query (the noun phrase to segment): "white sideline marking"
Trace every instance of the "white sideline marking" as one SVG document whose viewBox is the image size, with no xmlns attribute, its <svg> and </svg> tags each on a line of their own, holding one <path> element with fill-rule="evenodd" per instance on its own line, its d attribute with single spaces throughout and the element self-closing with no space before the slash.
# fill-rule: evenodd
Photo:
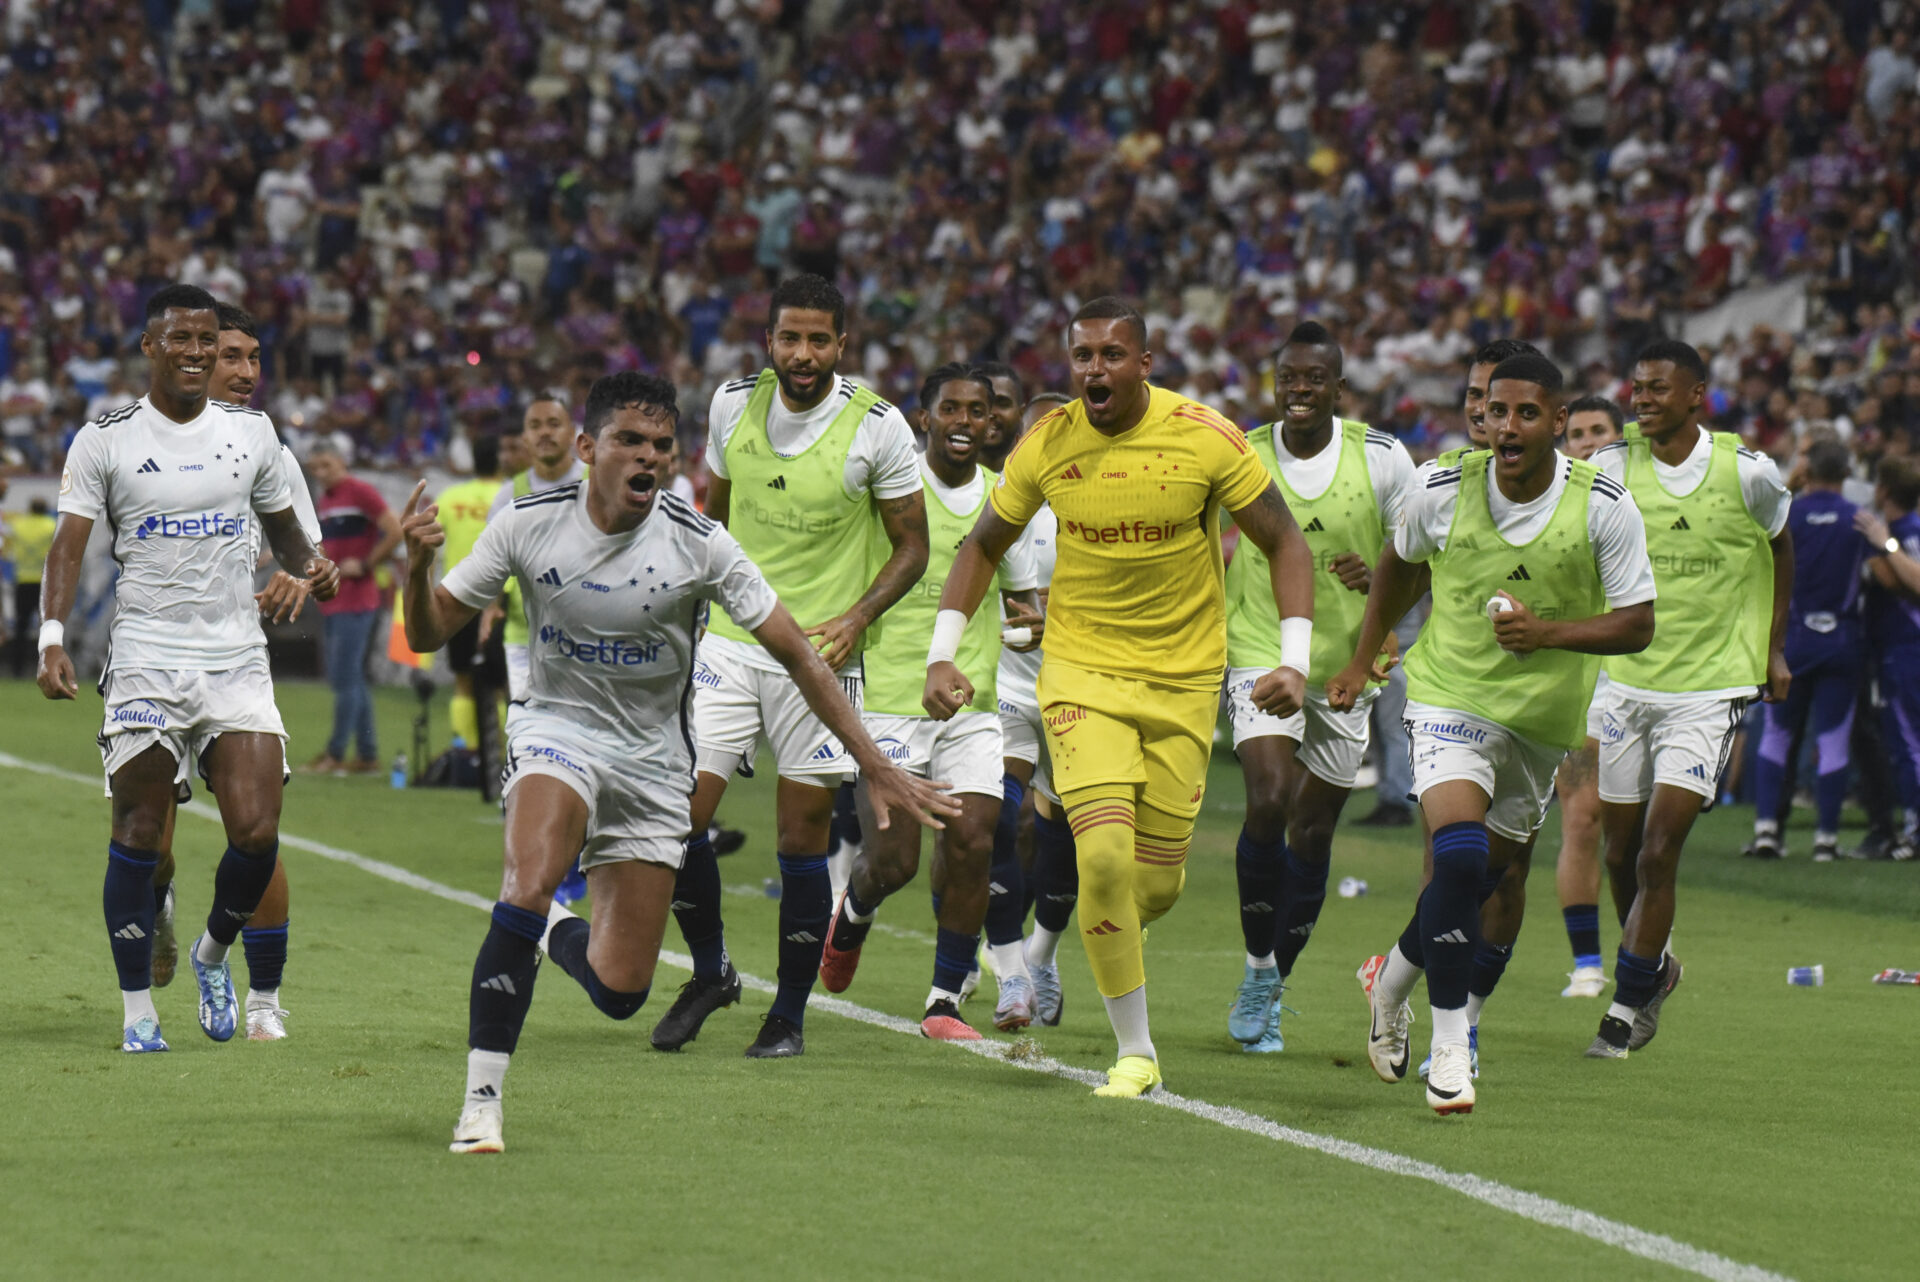
<svg viewBox="0 0 1920 1282">
<path fill-rule="evenodd" d="M 1719 1282 L 1793 1282 L 1786 1276 L 1482 1177 L 1459 1173 L 1397 1153 L 1294 1128 L 1245 1111 L 1184 1097 L 1162 1089 L 1145 1098 L 1145 1103 L 1170 1108 L 1210 1122 L 1392 1174 L 1427 1181 L 1541 1225 L 1563 1229 L 1652 1261 Z M 282 832 L 280 843 L 480 911 L 491 911 L 493 902 L 380 860 Z M 1073 1067 L 1048 1057 L 1025 1060 L 1007 1059 L 1007 1042 L 987 1038 L 953 1045 L 1004 1064 L 1092 1086 L 1104 1085 L 1104 1073 Z M 895 1033 L 919 1036 L 918 1023 L 817 993 L 808 1006 Z M 0 766 L 99 788 L 101 776 L 74 772 L 0 752 Z M 769 995 L 777 990 L 773 982 L 742 972 L 743 986 Z M 662 950 L 659 960 L 690 972 L 693 963 L 687 955 Z M 218 823 L 216 808 L 194 801 L 181 810 Z"/>
</svg>

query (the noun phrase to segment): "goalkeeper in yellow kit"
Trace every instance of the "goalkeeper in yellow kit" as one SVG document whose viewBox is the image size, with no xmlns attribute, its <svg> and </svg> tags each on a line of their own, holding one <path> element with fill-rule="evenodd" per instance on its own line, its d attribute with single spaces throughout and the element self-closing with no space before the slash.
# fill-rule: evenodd
<svg viewBox="0 0 1920 1282">
<path fill-rule="evenodd" d="M 1238 428 L 1209 407 L 1146 382 L 1153 364 L 1139 312 L 1117 298 L 1099 298 L 1079 308 L 1068 331 L 1069 360 L 1077 399 L 1036 423 L 1011 454 L 992 499 L 958 553 L 942 594 L 924 694 L 927 713 L 942 721 L 968 705 L 974 688 L 952 660 L 967 619 L 983 600 L 1000 559 L 1044 502 L 1059 519 L 1058 549 L 1038 691 L 1054 775 L 1078 849 L 1081 934 L 1118 1041 L 1118 1059 L 1099 1095 L 1133 1097 L 1159 1086 L 1161 1075 L 1148 1029 L 1141 928 L 1169 910 L 1184 884 L 1184 864 L 1205 784 L 1226 651 L 1223 569 L 1218 516 L 1222 508 L 1269 558 L 1282 644 L 1281 665 L 1255 682 L 1252 698 L 1259 709 L 1285 717 L 1301 707 L 1311 647 L 1312 563 L 1305 541 L 1276 486 Z"/>
</svg>

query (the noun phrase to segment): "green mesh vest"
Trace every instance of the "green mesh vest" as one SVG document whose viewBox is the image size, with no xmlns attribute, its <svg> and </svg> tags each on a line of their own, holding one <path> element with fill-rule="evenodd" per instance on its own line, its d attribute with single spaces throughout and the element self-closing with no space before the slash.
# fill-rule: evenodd
<svg viewBox="0 0 1920 1282">
<path fill-rule="evenodd" d="M 743 414 L 723 447 L 731 489 L 728 529 L 802 627 L 811 627 L 843 614 L 865 592 L 871 581 L 868 558 L 869 541 L 882 525 L 869 493 L 848 493 L 844 481 L 845 466 L 861 422 L 880 398 L 868 389 L 859 388 L 819 439 L 791 458 L 776 455 L 766 432 L 768 415 L 777 391 L 777 377 L 771 369 L 761 372 Z M 752 635 L 716 611 L 709 628 L 714 635 L 755 645 Z"/>
<path fill-rule="evenodd" d="M 1707 692 L 1764 683 L 1773 603 L 1773 558 L 1768 533 L 1749 514 L 1738 478 L 1738 437 L 1709 432 L 1713 452 L 1705 477 L 1692 493 L 1679 497 L 1668 492 L 1655 475 L 1650 445 L 1633 422 L 1625 427 L 1626 465 L 1623 480 L 1642 514 L 1658 596 L 1655 638 L 1643 652 L 1608 658 L 1609 677 L 1621 685 L 1665 693 Z"/>
<path fill-rule="evenodd" d="M 1501 589 L 1544 619 L 1583 619 L 1602 613 L 1605 599 L 1588 532 L 1588 509 L 1597 468 L 1573 460 L 1571 475 L 1547 527 L 1526 544 L 1511 544 L 1497 531 L 1485 492 L 1491 453 L 1477 450 L 1462 457 L 1459 494 L 1445 546 L 1431 558 L 1433 612 L 1406 662 L 1409 699 L 1480 716 L 1542 744 L 1575 749 L 1584 743 L 1586 714 L 1598 673 L 1599 657 L 1563 650 L 1538 650 L 1520 660 L 1498 647 L 1486 603 Z"/>
<path fill-rule="evenodd" d="M 949 509 L 931 485 L 925 490 L 930 552 L 926 574 L 868 631 L 863 702 L 864 711 L 905 716 L 926 716 L 921 699 L 940 596 L 960 545 L 972 529 L 997 481 L 997 474 L 983 468 L 979 470 L 984 482 L 978 504 L 964 512 Z M 963 633 L 955 662 L 976 688 L 969 710 L 997 713 L 996 674 L 1001 647 L 998 595 L 990 591 Z M 883 561 L 892 549 L 882 533 L 876 532 L 872 554 Z"/>
<path fill-rule="evenodd" d="M 1367 596 L 1347 590 L 1330 567 L 1335 556 L 1352 551 L 1371 564 L 1377 559 L 1386 537 L 1365 455 L 1366 424 L 1342 419 L 1329 447 L 1339 452 L 1335 474 L 1325 493 L 1310 500 L 1297 495 L 1281 473 L 1275 444 L 1277 425 L 1261 426 L 1247 438 L 1280 489 L 1301 528 L 1313 558 L 1314 625 L 1308 682 L 1317 687 L 1343 669 L 1353 656 Z M 1229 668 L 1273 668 L 1280 662 L 1279 616 L 1271 583 L 1269 558 L 1243 537 L 1225 576 Z"/>
</svg>

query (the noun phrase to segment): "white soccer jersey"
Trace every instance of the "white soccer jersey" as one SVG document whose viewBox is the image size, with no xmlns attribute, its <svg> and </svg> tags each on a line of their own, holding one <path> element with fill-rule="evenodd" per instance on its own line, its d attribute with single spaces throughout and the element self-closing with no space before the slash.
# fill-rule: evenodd
<svg viewBox="0 0 1920 1282">
<path fill-rule="evenodd" d="M 1002 647 L 996 681 L 999 699 L 1025 707 L 1037 707 L 1036 681 L 1042 658 L 1041 650 L 1021 653 Z M 1027 524 L 1016 547 L 1026 546 L 1038 586 L 1043 589 L 1050 587 L 1057 551 L 1057 518 L 1049 506 L 1043 504 Z"/>
<path fill-rule="evenodd" d="M 669 492 L 660 493 L 648 518 L 634 530 L 612 536 L 599 531 L 586 512 L 585 486 L 571 484 L 521 498 L 484 529 L 473 550 L 442 582 L 454 598 L 477 609 L 500 596 L 510 576 L 518 576 L 526 602 L 531 633 L 528 707 L 568 719 L 607 751 L 664 782 L 690 785 L 692 753 L 688 716 L 696 628 L 702 604 L 712 599 L 738 624 L 751 630 L 765 622 L 778 603 L 773 590 L 727 531 Z"/>
<path fill-rule="evenodd" d="M 238 667 L 263 650 L 265 643 L 253 598 L 257 513 L 283 511 L 293 505 L 281 445 L 266 413 L 212 400 L 192 423 L 179 424 L 161 414 L 144 398 L 86 425 L 75 437 L 61 481 L 59 511 L 108 524 L 119 568 L 108 667 L 222 671 Z"/>
<path fill-rule="evenodd" d="M 542 478 L 537 471 L 531 469 L 527 472 L 529 495 L 538 495 L 560 486 L 574 484 L 584 479 L 587 474 L 586 465 L 575 457 L 567 470 L 558 480 L 548 481 Z M 500 486 L 489 508 L 488 521 L 492 521 L 500 516 L 516 498 L 513 484 L 510 478 Z"/>
<path fill-rule="evenodd" d="M 300 526 L 316 549 L 320 547 L 323 536 L 311 492 L 306 484 L 299 463 L 283 443 L 280 448 L 283 473 L 287 479 L 293 509 Z M 263 533 L 257 522 L 254 527 L 252 553 L 257 568 L 264 543 Z"/>
</svg>

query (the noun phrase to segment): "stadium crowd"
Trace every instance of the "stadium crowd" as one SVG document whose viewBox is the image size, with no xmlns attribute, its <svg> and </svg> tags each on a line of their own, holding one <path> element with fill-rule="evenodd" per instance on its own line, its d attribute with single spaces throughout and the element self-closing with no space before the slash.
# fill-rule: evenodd
<svg viewBox="0 0 1920 1282">
<path fill-rule="evenodd" d="M 941 360 L 1006 358 L 1037 387 L 1066 383 L 1054 336 L 1079 299 L 1110 291 L 1145 301 L 1160 380 L 1251 424 L 1268 415 L 1271 351 L 1299 317 L 1322 319 L 1347 343 L 1352 415 L 1394 432 L 1421 458 L 1457 437 L 1461 362 L 1491 337 L 1531 339 L 1597 390 L 1617 389 L 1627 352 L 1747 287 L 1804 280 L 1804 327 L 1736 329 L 1711 346 L 1715 422 L 1784 459 L 1813 426 L 1830 424 L 1868 460 L 1920 429 L 1920 336 L 1905 325 L 1920 209 L 1919 15 L 1893 0 L 1723 0 L 1682 7 L 1611 0 L 1423 4 L 1136 0 L 1092 6 L 891 0 L 695 3 L 148 0 L 142 23 L 100 0 L 13 0 L 0 88 L 0 427 L 10 468 L 53 471 L 78 424 L 132 397 L 140 300 L 164 280 L 196 280 L 261 319 L 270 409 L 297 449 L 324 433 L 364 466 L 469 465 L 469 438 L 513 425 L 529 392 L 630 367 L 664 374 L 680 387 L 694 449 L 711 388 L 757 368 L 768 289 L 782 271 L 813 270 L 842 281 L 855 306 L 853 371 L 902 405 Z"/>
</svg>

